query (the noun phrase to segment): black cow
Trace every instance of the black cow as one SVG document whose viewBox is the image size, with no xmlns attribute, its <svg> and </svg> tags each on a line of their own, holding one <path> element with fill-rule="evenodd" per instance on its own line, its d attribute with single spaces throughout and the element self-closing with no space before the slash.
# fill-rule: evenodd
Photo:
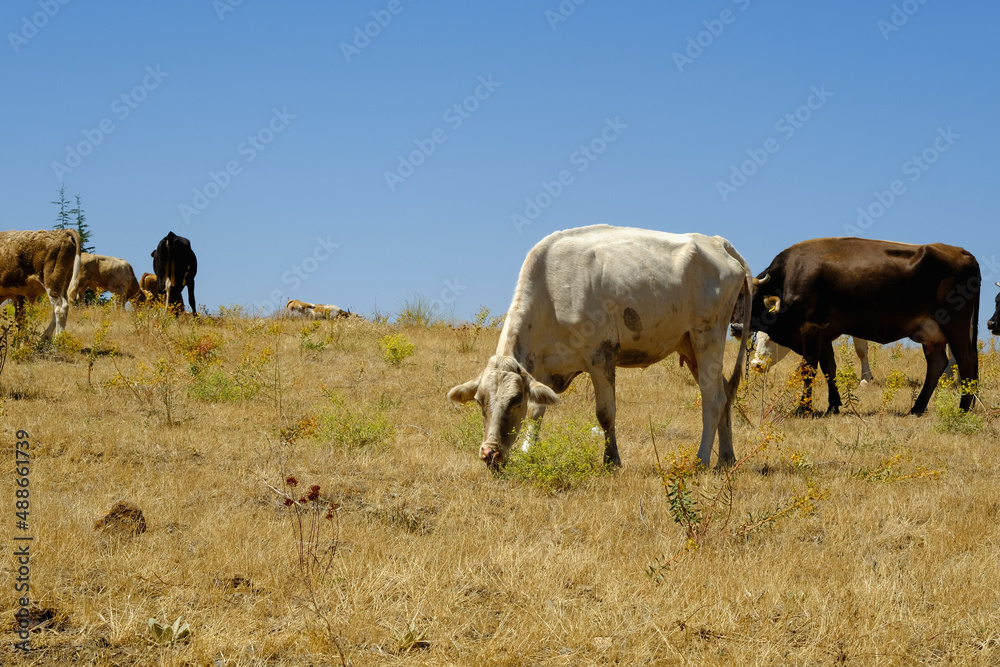
<svg viewBox="0 0 1000 667">
<path fill-rule="evenodd" d="M 180 312 L 185 311 L 181 295 L 183 286 L 187 285 L 189 304 L 193 313 L 197 314 L 194 292 L 194 280 L 197 270 L 197 260 L 188 239 L 176 235 L 171 231 L 159 243 L 155 251 L 151 254 L 159 292 L 166 294 L 166 307 L 176 304 Z"/>
<path fill-rule="evenodd" d="M 993 316 L 987 321 L 987 326 L 991 333 L 994 335 L 1000 336 L 1000 295 L 999 293 L 995 299 L 995 310 Z M 997 282 L 995 286 L 1000 287 L 1000 282 Z"/>
<path fill-rule="evenodd" d="M 907 337 L 922 345 L 928 365 L 924 385 L 910 413 L 922 415 L 947 363 L 946 344 L 952 348 L 962 380 L 975 382 L 978 378 L 977 329 L 981 280 L 979 264 L 972 254 L 961 248 L 942 244 L 915 245 L 857 238 L 823 238 L 801 242 L 781 252 L 761 275 L 753 302 L 751 328 L 768 333 L 772 340 L 799 353 L 810 370 L 800 405 L 803 412 L 811 411 L 812 375 L 819 364 L 828 379 L 830 412 L 837 413 L 842 402 L 835 383 L 836 366 L 832 341 L 844 334 L 885 344 Z M 960 409 L 970 410 L 974 396 L 966 392 L 960 398 Z"/>
</svg>

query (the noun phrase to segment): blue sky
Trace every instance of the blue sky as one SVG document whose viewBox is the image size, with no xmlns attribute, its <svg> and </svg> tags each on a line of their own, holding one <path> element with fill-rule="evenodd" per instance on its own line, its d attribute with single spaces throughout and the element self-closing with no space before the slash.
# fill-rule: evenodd
<svg viewBox="0 0 1000 667">
<path fill-rule="evenodd" d="M 859 234 L 873 238 L 961 245 L 978 256 L 988 285 L 1000 279 L 997 187 L 999 7 L 993 3 L 933 0 L 776 3 L 757 0 L 611 3 L 605 0 L 486 3 L 418 0 L 273 3 L 230 0 L 181 0 L 171 3 L 87 3 L 80 0 L 9 0 L 0 7 L 0 73 L 6 93 L 0 229 L 51 228 L 59 186 L 82 196 L 97 252 L 126 258 L 139 273 L 152 270 L 149 254 L 168 230 L 189 238 L 199 259 L 196 297 L 211 310 L 230 303 L 269 309 L 292 297 L 365 312 L 395 313 L 416 294 L 441 302 L 444 312 L 467 319 L 483 304 L 498 314 L 508 307 L 519 267 L 530 247 L 551 231 L 600 222 L 681 232 L 696 231 L 730 238 L 757 273 L 782 249 L 805 238 Z M 991 314 L 993 287 L 984 293 L 982 321 Z"/>
</svg>

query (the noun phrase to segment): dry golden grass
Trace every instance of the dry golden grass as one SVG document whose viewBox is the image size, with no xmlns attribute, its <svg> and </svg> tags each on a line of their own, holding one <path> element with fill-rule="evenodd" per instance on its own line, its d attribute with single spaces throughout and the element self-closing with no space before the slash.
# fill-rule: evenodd
<svg viewBox="0 0 1000 667">
<path fill-rule="evenodd" d="M 68 331 L 81 347 L 9 360 L 0 380 L 5 441 L 21 428 L 31 434 L 32 599 L 58 613 L 57 624 L 32 634 L 33 653 L 23 657 L 13 649 L 13 453 L 5 446 L 0 572 L 2 664 L 322 665 L 342 663 L 334 639 L 351 664 L 576 665 L 603 664 L 997 664 L 1000 660 L 1000 573 L 997 429 L 986 409 L 979 412 L 984 425 L 969 436 L 936 430 L 943 422 L 935 407 L 923 418 L 905 416 L 925 371 L 921 354 L 911 349 L 874 351 L 875 385 L 858 391 L 861 418 L 850 414 L 816 419 L 771 417 L 778 440 L 745 463 L 732 480 L 732 513 L 715 517 L 698 549 L 685 552 L 686 534 L 673 520 L 655 463 L 651 433 L 662 458 L 697 444 L 701 426 L 696 386 L 674 358 L 643 371 L 619 372 L 618 434 L 624 468 L 561 493 L 491 476 L 479 460 L 473 415 L 445 401 L 447 389 L 478 374 L 496 344 L 497 331 L 485 330 L 469 351 L 468 333 L 348 321 L 251 320 L 232 310 L 221 318 L 168 320 L 154 312 L 125 313 L 73 308 Z M 276 492 L 288 473 L 340 506 L 338 544 L 329 576 L 303 581 L 290 511 Z M 742 406 L 750 421 L 734 416 L 737 457 L 761 439 L 759 422 L 795 365 L 787 361 L 770 372 L 765 390 L 758 375 Z M 132 537 L 93 530 L 94 520 L 122 499 L 143 509 L 148 531 Z M 811 482 L 821 496 L 810 513 L 800 510 L 745 538 L 733 535 L 749 516 L 788 506 Z M 582 376 L 547 417 L 547 424 L 593 420 L 591 385 Z M 1000 402 L 1000 359 L 991 347 L 982 357 L 981 399 L 991 408 Z M 165 646 L 150 641 L 148 618 L 189 623 L 190 640 Z M 396 367 L 383 360 L 382 337 L 400 332 L 415 344 L 415 353 Z M 853 473 L 895 460 L 892 471 L 909 479 L 863 479 Z M 882 408 L 885 379 L 896 370 L 911 380 Z M 724 477 L 713 471 L 694 478 L 704 492 L 717 489 Z M 680 553 L 657 581 L 646 570 Z M 87 355 L 105 319 L 109 325 L 97 354 Z M 825 389 L 817 387 L 816 404 L 826 407 Z"/>
</svg>

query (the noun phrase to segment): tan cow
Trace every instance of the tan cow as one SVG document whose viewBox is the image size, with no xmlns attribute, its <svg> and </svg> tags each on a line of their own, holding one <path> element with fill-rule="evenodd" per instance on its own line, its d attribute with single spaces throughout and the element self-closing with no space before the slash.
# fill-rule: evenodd
<svg viewBox="0 0 1000 667">
<path fill-rule="evenodd" d="M 143 273 L 139 281 L 140 288 L 148 299 L 150 300 L 159 294 L 159 290 L 156 275 L 151 273 Z"/>
<path fill-rule="evenodd" d="M 99 295 L 105 291 L 114 293 L 118 298 L 118 306 L 123 308 L 126 301 L 142 302 L 146 298 L 134 273 L 132 266 L 125 260 L 109 256 L 81 253 L 80 273 L 76 291 L 70 294 L 70 298 L 78 300 L 83 297 L 87 289 L 91 289 Z"/>
<path fill-rule="evenodd" d="M 0 231 L 0 302 L 11 297 L 22 303 L 24 298 L 34 299 L 42 293 L 46 293 L 53 307 L 53 317 L 42 336 L 49 339 L 65 330 L 69 308 L 68 293 L 75 292 L 80 271 L 81 243 L 77 230 L 40 230 L 36 231 Z"/>
<path fill-rule="evenodd" d="M 299 315 L 311 319 L 332 319 L 345 318 L 353 316 L 358 317 L 353 313 L 342 309 L 334 305 L 314 304 L 297 300 L 289 300 L 286 304 L 285 309 L 287 314 L 294 315 Z"/>
</svg>

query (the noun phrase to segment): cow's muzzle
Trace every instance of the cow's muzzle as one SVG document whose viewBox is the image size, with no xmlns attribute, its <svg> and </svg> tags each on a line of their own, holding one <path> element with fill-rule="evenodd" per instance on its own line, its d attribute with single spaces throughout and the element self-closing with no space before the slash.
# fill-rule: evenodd
<svg viewBox="0 0 1000 667">
<path fill-rule="evenodd" d="M 496 470 L 500 468 L 503 460 L 503 455 L 498 445 L 488 443 L 481 445 L 480 452 L 480 457 L 486 464 L 490 470 Z"/>
</svg>

